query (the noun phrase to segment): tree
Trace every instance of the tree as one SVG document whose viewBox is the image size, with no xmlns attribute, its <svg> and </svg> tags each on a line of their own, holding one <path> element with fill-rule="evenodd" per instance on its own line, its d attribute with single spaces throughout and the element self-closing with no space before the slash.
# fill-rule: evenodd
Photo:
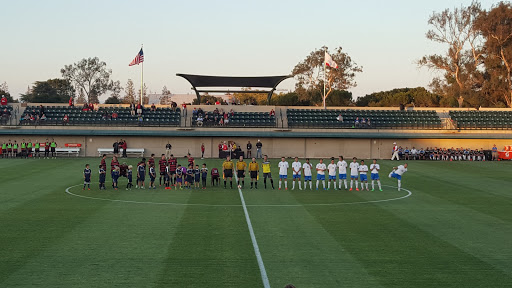
<svg viewBox="0 0 512 288">
<path fill-rule="evenodd" d="M 479 65 L 482 54 L 480 45 L 481 41 L 479 33 L 474 28 L 473 24 L 481 11 L 481 5 L 477 2 L 472 2 L 469 6 L 465 7 L 456 8 L 452 11 L 447 9 L 439 13 L 435 11 L 428 20 L 428 24 L 433 28 L 427 32 L 426 37 L 431 41 L 447 45 L 448 50 L 445 55 L 434 54 L 425 56 L 418 61 L 419 67 L 426 67 L 432 70 L 442 71 L 444 74 L 444 80 L 437 77 L 432 82 L 433 86 L 448 97 L 458 97 L 461 106 L 465 96 L 471 95 L 470 91 L 476 83 L 479 78 L 477 68 Z"/>
<path fill-rule="evenodd" d="M 7 82 L 2 82 L 4 83 L 0 84 L 0 99 L 1 97 L 1 96 L 5 95 L 7 99 L 8 103 L 18 102 L 18 101 L 13 99 L 9 92 L 9 88 L 8 87 Z"/>
<path fill-rule="evenodd" d="M 133 81 L 130 79 L 128 79 L 126 86 L 124 90 L 125 92 L 125 96 L 121 99 L 121 103 L 126 104 L 136 103 L 135 102 L 135 90 Z"/>
<path fill-rule="evenodd" d="M 161 94 L 162 95 L 159 100 L 161 105 L 170 105 L 172 102 L 171 97 L 171 93 L 167 88 L 166 86 L 163 86 Z"/>
<path fill-rule="evenodd" d="M 497 104 L 502 100 L 507 106 L 512 108 L 512 4 L 508 2 L 500 2 L 489 11 L 482 11 L 475 24 L 476 29 L 481 32 L 485 40 L 485 55 L 484 64 L 487 72 L 486 77 L 486 95 Z"/>
<path fill-rule="evenodd" d="M 206 94 L 202 95 L 201 96 L 201 100 L 199 104 L 197 98 L 194 98 L 192 102 L 193 105 L 205 104 L 207 102 L 213 105 L 216 101 L 218 101 L 222 104 L 220 105 L 227 105 L 227 104 L 222 97 L 216 97 L 211 95 Z"/>
<path fill-rule="evenodd" d="M 115 96 L 111 96 L 109 97 L 105 100 L 105 104 L 119 104 L 121 103 L 121 99 L 120 101 L 119 97 Z"/>
<path fill-rule="evenodd" d="M 143 88 L 143 104 L 145 105 L 149 103 L 149 97 L 147 95 L 147 87 L 144 83 Z M 141 95 L 141 89 L 139 89 L 138 92 L 138 100 L 140 103 Z"/>
<path fill-rule="evenodd" d="M 99 103 L 98 98 L 106 92 L 112 89 L 114 85 L 113 81 L 111 80 L 112 70 L 107 68 L 107 64 L 99 60 L 98 56 L 93 58 L 83 59 L 80 61 L 71 65 L 66 65 L 61 71 L 62 76 L 78 88 L 83 90 L 89 103 Z"/>
<path fill-rule="evenodd" d="M 357 98 L 356 106 L 363 107 L 381 107 L 398 106 L 401 104 L 407 105 L 408 104 L 413 104 L 419 107 L 438 107 L 440 104 L 440 96 L 430 92 L 421 86 L 416 88 L 407 88 L 395 89 L 388 91 L 377 92 Z"/>
<path fill-rule="evenodd" d="M 69 81 L 65 79 L 50 79 L 46 81 L 39 81 L 35 82 L 31 90 L 31 94 L 24 94 L 20 97 L 23 102 L 34 103 L 67 103 L 70 97 L 74 95 L 75 91 L 73 87 Z"/>
<path fill-rule="evenodd" d="M 358 85 L 355 80 L 356 73 L 362 73 L 362 68 L 355 63 L 348 54 L 343 52 L 341 47 L 336 48 L 334 53 L 330 54 L 333 59 L 338 65 L 338 69 L 324 69 L 325 58 L 325 54 L 329 50 L 325 46 L 312 52 L 302 61 L 294 67 L 292 74 L 297 81 L 296 86 L 296 91 L 299 97 L 298 101 L 307 101 L 311 95 L 308 91 L 313 90 L 322 91 L 324 83 L 324 75 L 326 80 L 325 84 L 327 91 L 323 98 L 324 101 L 335 90 L 347 90 Z"/>
<path fill-rule="evenodd" d="M 87 102 L 85 97 L 85 93 L 84 93 L 83 89 L 80 89 L 79 96 L 77 97 L 76 104 L 83 104 Z"/>
<path fill-rule="evenodd" d="M 233 96 L 236 100 L 237 102 L 242 104 L 257 105 L 266 105 L 267 103 L 267 94 L 265 93 L 252 93 L 253 90 L 250 88 L 243 88 L 242 90 L 247 92 L 239 93 L 234 93 Z"/>
</svg>

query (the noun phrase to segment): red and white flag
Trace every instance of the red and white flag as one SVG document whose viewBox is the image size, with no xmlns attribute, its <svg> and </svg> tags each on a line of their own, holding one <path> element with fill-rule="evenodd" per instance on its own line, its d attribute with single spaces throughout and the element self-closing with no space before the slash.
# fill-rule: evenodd
<svg viewBox="0 0 512 288">
<path fill-rule="evenodd" d="M 337 69 L 338 67 L 338 65 L 326 51 L 325 54 L 325 65 L 331 68 Z"/>
<path fill-rule="evenodd" d="M 144 56 L 142 48 L 141 49 L 137 55 L 129 65 L 130 66 L 137 65 L 143 62 L 144 62 Z"/>
</svg>

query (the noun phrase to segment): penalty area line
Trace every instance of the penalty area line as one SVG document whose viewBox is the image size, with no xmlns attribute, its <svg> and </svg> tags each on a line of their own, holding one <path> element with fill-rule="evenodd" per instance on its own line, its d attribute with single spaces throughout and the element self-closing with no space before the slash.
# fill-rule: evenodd
<svg viewBox="0 0 512 288">
<path fill-rule="evenodd" d="M 264 288 L 270 288 L 270 284 L 262 258 L 253 228 L 251 222 L 245 201 L 244 199 L 242 189 L 237 186 L 245 216 L 249 231 L 254 250 L 257 260 Z M 236 174 L 235 175 L 235 179 L 238 184 L 238 178 Z"/>
</svg>

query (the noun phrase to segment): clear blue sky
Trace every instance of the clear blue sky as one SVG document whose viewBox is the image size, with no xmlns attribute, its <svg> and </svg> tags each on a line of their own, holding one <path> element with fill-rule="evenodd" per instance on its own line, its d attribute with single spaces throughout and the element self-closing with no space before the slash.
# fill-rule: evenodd
<svg viewBox="0 0 512 288">
<path fill-rule="evenodd" d="M 165 84 L 172 93 L 190 93 L 190 85 L 184 79 L 176 77 L 175 73 L 186 73 L 212 75 L 272 75 L 289 74 L 295 65 L 316 48 L 326 45 L 331 49 L 341 46 L 365 71 L 357 76 L 358 87 L 351 89 L 355 97 L 378 91 L 404 87 L 426 86 L 433 76 L 431 72 L 417 68 L 414 62 L 423 55 L 442 51 L 443 47 L 426 40 L 427 21 L 432 12 L 469 4 L 471 0 L 443 1 L 439 0 L 423 1 L 392 0 L 330 1 L 230 1 L 68 1 L 12 1 L 0 0 L 3 12 L 0 18 L 2 30 L 0 49 L 2 59 L 0 67 L 0 83 L 7 82 L 12 96 L 17 97 L 36 81 L 59 77 L 61 68 L 84 58 L 97 56 L 113 70 L 113 78 L 124 85 L 130 77 L 140 88 L 140 68 L 127 66 L 144 43 L 144 80 L 150 91 L 159 93 Z M 277 88 L 292 89 L 295 81 L 287 80 Z M 488 8 L 498 1 L 481 1 L 483 7 Z"/>
</svg>

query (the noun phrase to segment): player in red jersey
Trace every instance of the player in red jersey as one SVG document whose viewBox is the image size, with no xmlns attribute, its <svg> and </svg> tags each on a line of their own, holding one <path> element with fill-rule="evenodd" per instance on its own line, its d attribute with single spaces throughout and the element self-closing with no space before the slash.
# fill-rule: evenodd
<svg viewBox="0 0 512 288">
<path fill-rule="evenodd" d="M 171 154 L 169 159 L 168 160 L 169 170 L 170 178 L 170 184 L 176 186 L 176 177 L 177 163 L 177 159 L 173 156 L 175 155 Z"/>
<path fill-rule="evenodd" d="M 218 169 L 217 168 L 213 168 L 211 171 L 211 185 L 214 186 L 218 186 L 220 182 L 220 174 Z"/>
<path fill-rule="evenodd" d="M 113 159 L 111 161 L 111 173 L 115 168 L 117 166 L 119 166 L 119 163 L 116 156 L 113 156 Z"/>
<path fill-rule="evenodd" d="M 165 154 L 162 154 L 158 164 L 159 164 L 159 169 L 160 173 L 159 182 L 160 183 L 159 186 L 162 186 L 162 178 L 166 179 L 165 178 L 166 172 L 166 168 L 168 164 L 167 160 L 165 156 Z"/>
<path fill-rule="evenodd" d="M 103 168 L 106 172 L 106 159 L 107 155 L 105 154 L 103 154 L 102 157 L 100 164 L 101 168 Z"/>
<path fill-rule="evenodd" d="M 188 160 L 188 164 L 190 165 L 194 165 L 194 159 L 191 155 L 190 153 L 187 154 Z"/>
</svg>

